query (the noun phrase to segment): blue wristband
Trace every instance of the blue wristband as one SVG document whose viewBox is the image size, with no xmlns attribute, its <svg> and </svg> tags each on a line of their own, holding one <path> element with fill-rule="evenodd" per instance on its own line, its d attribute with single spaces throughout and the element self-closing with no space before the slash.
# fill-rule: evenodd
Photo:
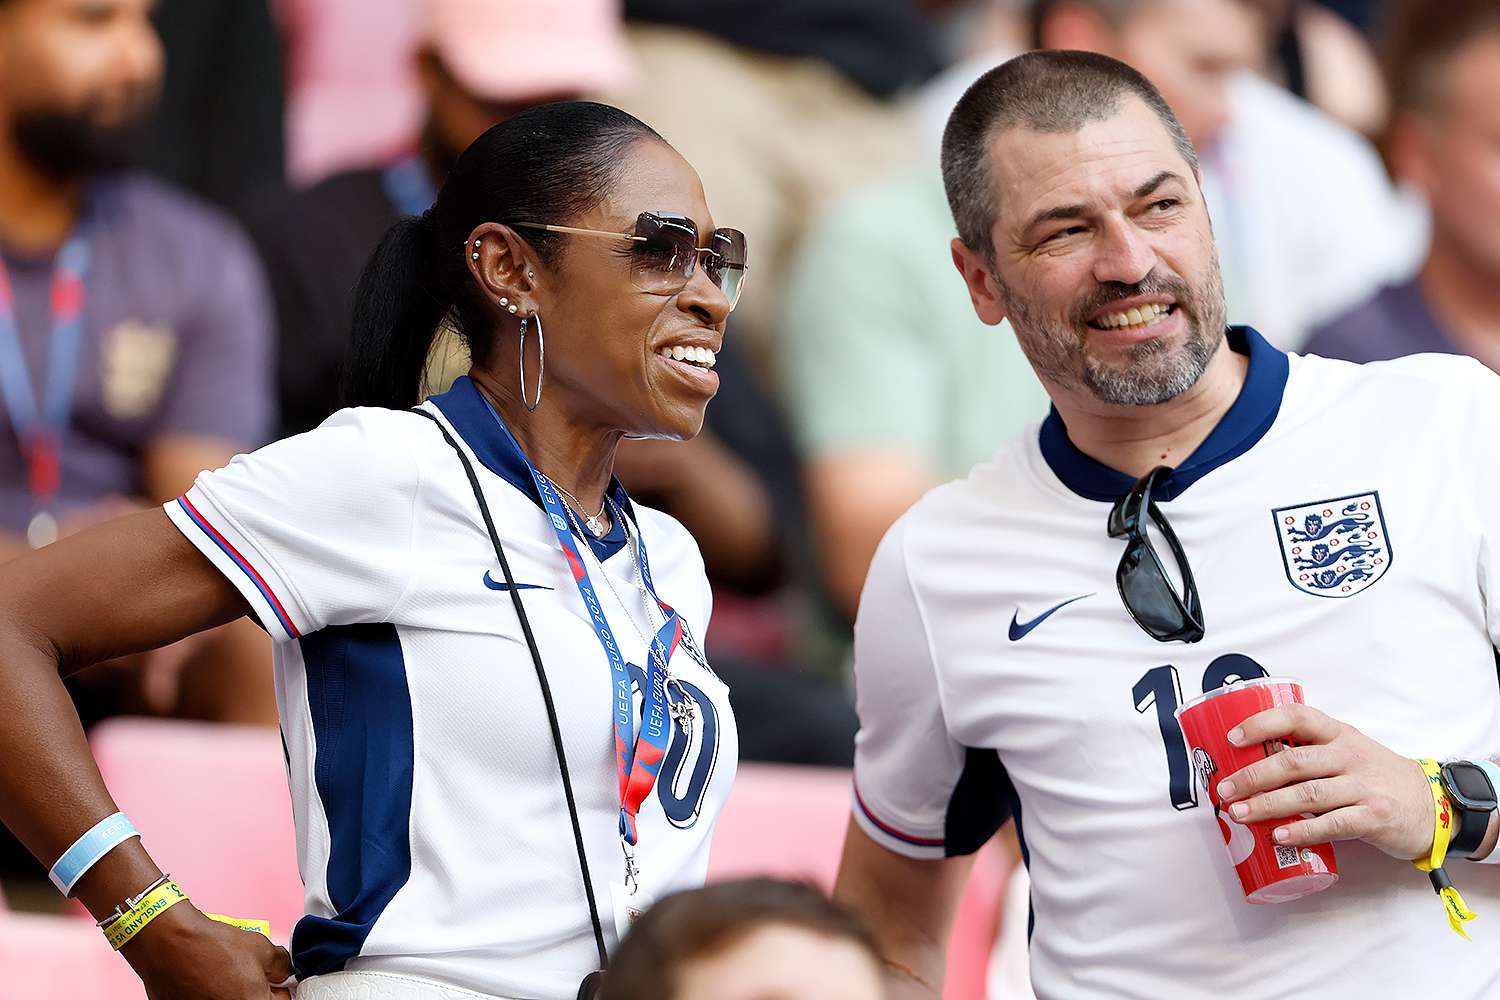
<svg viewBox="0 0 1500 1000">
<path fill-rule="evenodd" d="M 66 896 L 70 896 L 75 885 L 103 856 L 124 841 L 139 834 L 129 819 L 120 811 L 100 821 L 78 839 L 57 861 L 49 872 L 49 877 L 55 886 Z"/>
</svg>

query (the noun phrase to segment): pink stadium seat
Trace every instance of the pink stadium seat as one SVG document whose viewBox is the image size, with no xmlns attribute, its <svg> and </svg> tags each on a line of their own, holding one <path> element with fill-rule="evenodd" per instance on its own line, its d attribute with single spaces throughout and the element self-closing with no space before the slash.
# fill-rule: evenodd
<svg viewBox="0 0 1500 1000">
<path fill-rule="evenodd" d="M 0 996 L 28 1000 L 140 1000 L 145 996 L 140 982 L 126 962 L 112 951 L 92 923 L 67 917 L 5 912 L 0 913 L 0 988 Z"/>
<path fill-rule="evenodd" d="M 735 784 L 715 831 L 708 878 L 718 880 L 760 874 L 810 880 L 826 888 L 832 888 L 850 812 L 850 772 L 840 769 L 744 764 L 739 769 Z M 986 971 L 995 942 L 1008 866 L 998 850 L 988 848 L 980 854 L 961 906 L 950 947 L 945 1000 L 984 1000 Z"/>
<path fill-rule="evenodd" d="M 89 739 L 105 781 L 120 808 L 133 820 L 154 860 L 182 884 L 200 910 L 271 921 L 274 940 L 284 944 L 303 911 L 303 891 L 296 864 L 295 841 L 282 747 L 276 731 L 259 728 L 143 719 L 113 719 L 96 726 Z"/>
</svg>

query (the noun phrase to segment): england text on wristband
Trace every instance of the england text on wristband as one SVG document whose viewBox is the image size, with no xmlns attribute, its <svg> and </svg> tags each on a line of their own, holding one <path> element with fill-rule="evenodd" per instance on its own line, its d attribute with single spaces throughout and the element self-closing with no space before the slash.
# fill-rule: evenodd
<svg viewBox="0 0 1500 1000">
<path fill-rule="evenodd" d="M 122 812 L 116 812 L 98 822 L 86 832 L 58 859 L 49 872 L 49 877 L 55 886 L 66 896 L 70 896 L 77 882 L 107 853 L 124 841 L 139 834 L 129 819 Z"/>
<path fill-rule="evenodd" d="M 118 951 L 156 918 L 178 903 L 187 900 L 186 893 L 174 882 L 168 882 L 141 898 L 136 908 L 120 917 L 104 929 L 104 933 L 112 948 Z"/>
</svg>

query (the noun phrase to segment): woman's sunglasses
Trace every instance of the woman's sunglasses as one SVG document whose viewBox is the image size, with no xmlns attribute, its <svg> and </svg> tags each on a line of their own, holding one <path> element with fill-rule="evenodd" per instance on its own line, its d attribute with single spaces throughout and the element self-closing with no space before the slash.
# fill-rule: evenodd
<svg viewBox="0 0 1500 1000">
<path fill-rule="evenodd" d="M 1114 505 L 1108 518 L 1108 532 L 1111 538 L 1128 538 L 1127 545 L 1116 572 L 1117 586 L 1124 605 L 1137 624 L 1151 637 L 1162 642 L 1180 641 L 1190 643 L 1200 641 L 1205 635 L 1200 597 L 1183 549 L 1174 531 L 1151 497 L 1153 489 L 1173 472 L 1171 468 L 1163 466 L 1154 469 L 1135 483 L 1129 492 Z M 1180 594 L 1168 576 L 1161 558 L 1151 540 L 1147 519 L 1166 542 L 1176 563 L 1184 591 Z"/>
<path fill-rule="evenodd" d="M 703 256 L 705 273 L 718 286 L 733 310 L 743 289 L 747 268 L 746 234 L 738 230 L 722 228 L 709 233 L 706 246 L 699 246 L 699 234 L 695 222 L 683 215 L 664 212 L 645 212 L 640 214 L 632 232 L 621 233 L 530 222 L 508 223 L 515 228 L 530 228 L 565 234 L 610 238 L 628 242 L 632 282 L 637 289 L 654 294 L 672 294 L 681 290 L 692 277 L 699 258 Z"/>
</svg>

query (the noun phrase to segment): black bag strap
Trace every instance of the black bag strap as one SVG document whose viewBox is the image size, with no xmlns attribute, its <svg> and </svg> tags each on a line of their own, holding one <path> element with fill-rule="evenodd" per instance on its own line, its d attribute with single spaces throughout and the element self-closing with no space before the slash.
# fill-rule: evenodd
<svg viewBox="0 0 1500 1000">
<path fill-rule="evenodd" d="M 608 956 L 596 899 L 592 884 L 580 822 L 554 701 L 537 644 L 506 556 L 480 485 L 470 460 L 444 424 L 428 411 L 413 407 L 412 411 L 432 421 L 461 461 L 508 588 L 533 662 L 546 708 L 574 836 L 581 875 L 589 907 L 591 921 L 601 970 L 608 963 Z"/>
</svg>

